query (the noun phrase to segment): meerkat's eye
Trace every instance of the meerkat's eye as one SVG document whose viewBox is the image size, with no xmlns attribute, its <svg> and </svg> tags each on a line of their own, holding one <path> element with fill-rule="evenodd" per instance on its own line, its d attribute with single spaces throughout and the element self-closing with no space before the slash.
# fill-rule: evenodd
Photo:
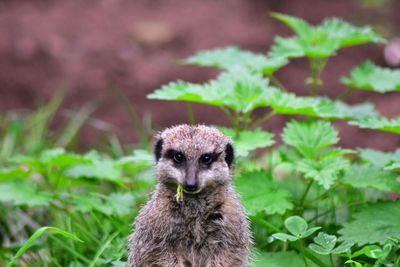
<svg viewBox="0 0 400 267">
<path fill-rule="evenodd" d="M 182 153 L 178 152 L 176 152 L 173 156 L 173 161 L 178 164 L 182 163 L 185 159 L 185 157 Z"/>
<path fill-rule="evenodd" d="M 207 165 L 209 165 L 213 162 L 213 158 L 212 155 L 209 154 L 205 154 L 201 156 L 200 159 L 200 163 Z"/>
</svg>

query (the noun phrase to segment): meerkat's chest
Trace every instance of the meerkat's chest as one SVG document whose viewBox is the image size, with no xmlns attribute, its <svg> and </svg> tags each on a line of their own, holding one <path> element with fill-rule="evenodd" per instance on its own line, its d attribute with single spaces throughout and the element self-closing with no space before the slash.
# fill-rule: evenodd
<svg viewBox="0 0 400 267">
<path fill-rule="evenodd" d="M 169 237 L 169 241 L 175 244 L 175 246 L 179 246 L 184 249 L 192 250 L 193 247 L 200 248 L 204 246 L 210 247 L 219 242 L 224 233 L 224 217 L 219 205 L 217 208 L 205 209 L 201 212 L 191 213 L 189 210 L 186 214 L 178 213 L 174 213 L 169 223 L 168 232 L 170 233 Z"/>
</svg>

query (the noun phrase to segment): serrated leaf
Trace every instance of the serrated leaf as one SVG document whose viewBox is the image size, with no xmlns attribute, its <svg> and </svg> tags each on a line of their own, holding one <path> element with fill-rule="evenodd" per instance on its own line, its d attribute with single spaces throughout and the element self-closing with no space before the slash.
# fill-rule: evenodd
<svg viewBox="0 0 400 267">
<path fill-rule="evenodd" d="M 123 193 L 117 192 L 106 196 L 99 194 L 92 194 L 88 196 L 83 196 L 69 195 L 72 199 L 72 205 L 74 208 L 74 210 L 78 210 L 83 212 L 87 212 L 92 210 L 96 210 L 104 214 L 110 215 L 114 215 L 123 216 L 132 213 L 132 208 L 135 204 L 135 200 L 133 196 L 129 193 Z"/>
<path fill-rule="evenodd" d="M 125 193 L 117 192 L 105 197 L 106 198 L 106 205 L 110 207 L 111 208 L 113 212 L 111 213 L 116 214 L 120 216 L 126 215 L 132 213 L 132 207 L 134 207 L 135 201 L 134 197 L 129 193 Z"/>
<path fill-rule="evenodd" d="M 117 165 L 124 165 L 129 164 L 142 163 L 146 165 L 147 166 L 152 166 L 154 163 L 154 155 L 147 150 L 141 149 L 138 149 L 134 150 L 132 155 L 119 158 L 116 162 Z"/>
<path fill-rule="evenodd" d="M 174 100 L 183 100 L 202 103 L 219 106 L 227 106 L 238 112 L 248 113 L 255 108 L 266 105 L 270 94 L 278 89 L 268 86 L 268 79 L 264 78 L 261 74 L 255 74 L 245 68 L 236 65 L 226 72 L 221 73 L 216 80 L 213 80 L 208 83 L 201 85 L 197 84 L 187 83 L 180 81 L 166 85 L 147 96 L 151 99 Z"/>
<path fill-rule="evenodd" d="M 400 90 L 400 70 L 395 70 L 388 68 L 384 68 L 377 66 L 372 62 L 367 60 L 360 65 L 354 68 L 351 72 L 351 77 L 341 77 L 341 82 L 345 84 L 350 87 L 353 87 L 358 89 L 369 90 L 378 92 L 383 93 L 391 91 Z"/>
<path fill-rule="evenodd" d="M 349 124 L 358 126 L 358 127 L 362 128 L 375 129 L 384 131 L 393 132 L 399 134 L 400 134 L 400 117 L 390 120 L 384 117 L 365 117 L 361 119 L 356 121 L 350 121 Z"/>
<path fill-rule="evenodd" d="M 5 202 L 10 202 L 16 205 L 26 205 L 31 207 L 36 206 L 48 206 L 53 199 L 52 195 L 46 192 L 39 191 L 34 184 L 29 183 L 25 181 L 15 180 L 5 183 L 0 183 L 0 201 Z"/>
<path fill-rule="evenodd" d="M 344 184 L 350 185 L 357 188 L 373 188 L 378 190 L 389 191 L 394 191 L 400 193 L 400 183 L 398 180 L 398 175 L 390 171 L 384 170 L 380 167 L 377 167 L 370 164 L 365 164 L 359 165 L 354 163 L 347 171 L 344 176 L 339 181 Z"/>
<path fill-rule="evenodd" d="M 322 58 L 334 55 L 337 50 L 343 47 L 371 42 L 384 42 L 384 39 L 374 33 L 370 27 L 357 27 L 352 25 L 337 18 L 333 18 L 325 19 L 319 26 L 311 26 L 301 19 L 292 16 L 276 13 L 272 16 L 284 22 L 296 32 L 297 36 L 289 38 L 285 38 L 279 37 L 275 38 L 275 43 L 272 48 L 271 55 L 277 55 L 289 57 L 298 57 L 305 56 L 313 58 Z"/>
<path fill-rule="evenodd" d="M 333 128 L 329 122 L 319 121 L 297 121 L 291 120 L 285 127 L 283 131 L 282 137 L 285 143 L 296 148 L 303 155 L 308 158 L 313 158 L 316 154 L 316 150 L 324 147 L 329 146 L 338 142 L 338 133 Z"/>
<path fill-rule="evenodd" d="M 90 156 L 84 155 L 80 155 L 73 153 L 68 153 L 62 148 L 56 148 L 52 149 L 45 150 L 40 154 L 39 159 L 40 163 L 45 165 L 48 166 L 52 166 L 61 168 L 65 168 L 79 163 L 88 163 L 92 162 L 91 155 L 92 154 L 87 154 Z"/>
<path fill-rule="evenodd" d="M 276 183 L 270 176 L 268 172 L 261 170 L 260 171 L 244 172 L 234 179 L 235 186 L 242 199 L 242 202 L 248 212 L 255 215 L 259 212 L 264 211 L 271 214 L 277 213 L 282 214 L 287 210 L 293 208 L 293 204 L 291 201 L 291 196 L 289 192 L 278 188 Z"/>
<path fill-rule="evenodd" d="M 92 178 L 103 179 L 116 182 L 120 182 L 124 180 L 122 175 L 122 171 L 120 167 L 111 160 L 104 159 L 102 160 L 98 160 L 90 164 L 77 164 L 73 166 L 66 171 L 67 176 L 78 178 L 83 177 Z"/>
<path fill-rule="evenodd" d="M 345 223 L 339 233 L 342 236 L 338 239 L 352 243 L 356 243 L 360 246 L 377 243 L 383 244 L 389 237 L 400 238 L 400 201 L 395 202 L 382 202 L 368 205 L 358 212 L 353 215 L 353 219 L 351 222 Z"/>
<path fill-rule="evenodd" d="M 29 176 L 30 172 L 29 170 L 23 169 L 18 167 L 16 168 L 2 168 L 0 171 L 0 181 L 2 182 L 19 178 L 25 178 Z"/>
<path fill-rule="evenodd" d="M 283 57 L 276 57 L 272 58 L 260 53 L 253 53 L 249 51 L 242 50 L 238 47 L 232 46 L 224 48 L 218 48 L 210 50 L 205 50 L 197 52 L 196 54 L 184 60 L 183 63 L 204 66 L 221 68 L 227 70 L 237 65 L 248 68 L 252 71 L 260 72 L 266 75 L 269 75 L 288 63 L 287 59 Z"/>
<path fill-rule="evenodd" d="M 308 226 L 307 222 L 302 218 L 298 216 L 292 216 L 288 218 L 287 218 L 284 222 L 285 227 L 287 228 L 289 232 L 296 236 L 300 236 L 307 230 Z"/>
<path fill-rule="evenodd" d="M 349 166 L 349 161 L 336 157 L 327 157 L 329 158 L 324 158 L 318 161 L 316 161 L 309 159 L 304 159 L 298 162 L 297 166 L 299 171 L 303 173 L 306 178 L 311 178 L 316 181 L 326 189 L 329 189 L 332 184 L 336 181 L 338 177 L 338 173 L 343 170 L 346 170 Z"/>
<path fill-rule="evenodd" d="M 398 149 L 392 152 L 383 152 L 367 148 L 365 149 L 358 149 L 360 158 L 364 161 L 369 163 L 377 167 L 383 168 L 384 167 L 390 163 L 390 162 L 400 158 L 400 149 Z"/>
<path fill-rule="evenodd" d="M 260 128 L 258 128 L 252 131 L 246 131 L 248 130 L 241 131 L 237 136 L 233 129 L 228 128 L 218 127 L 224 134 L 232 138 L 235 149 L 235 155 L 238 157 L 246 157 L 250 151 L 260 148 L 271 146 L 274 142 L 272 133 L 262 131 Z"/>
<path fill-rule="evenodd" d="M 400 171 L 400 162 L 393 162 L 393 163 L 385 167 L 385 170 Z"/>
<path fill-rule="evenodd" d="M 369 102 L 353 105 L 348 105 L 347 103 L 340 101 L 335 101 L 334 103 L 337 109 L 343 113 L 343 118 L 347 118 L 360 119 L 364 117 L 373 116 L 379 116 L 379 112 L 376 109 L 373 103 L 369 103 Z"/>
<path fill-rule="evenodd" d="M 297 240 L 298 238 L 295 236 L 289 234 L 281 233 L 276 233 L 271 236 L 279 240 L 284 241 L 288 241 L 286 240 L 292 241 L 292 242 Z"/>
</svg>

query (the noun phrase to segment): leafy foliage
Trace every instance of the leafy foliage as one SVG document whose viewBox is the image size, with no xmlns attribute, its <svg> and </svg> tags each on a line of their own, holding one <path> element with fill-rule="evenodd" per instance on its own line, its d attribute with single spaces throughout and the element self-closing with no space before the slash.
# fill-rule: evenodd
<svg viewBox="0 0 400 267">
<path fill-rule="evenodd" d="M 374 166 L 370 164 L 363 164 L 361 165 L 353 164 L 340 181 L 340 182 L 351 186 L 357 188 L 373 188 L 378 190 L 387 191 L 394 191 L 400 193 L 400 183 L 397 179 L 398 175 L 392 172 L 385 170 L 382 168 Z"/>
<path fill-rule="evenodd" d="M 326 19 L 318 26 L 311 26 L 306 22 L 299 18 L 287 15 L 276 13 L 272 13 L 273 17 L 282 21 L 295 31 L 296 35 L 295 37 L 288 38 L 276 37 L 275 42 L 270 55 L 283 55 L 287 57 L 300 57 L 305 56 L 313 58 L 322 58 L 334 55 L 337 50 L 344 47 L 371 42 L 383 42 L 384 40 L 378 35 L 374 33 L 370 27 L 357 27 L 352 25 L 337 18 Z"/>
<path fill-rule="evenodd" d="M 262 171 L 251 171 L 253 172 L 242 173 L 234 179 L 236 189 L 240 193 L 243 204 L 248 212 L 255 215 L 259 212 L 264 211 L 271 214 L 275 213 L 282 214 L 287 210 L 292 208 L 293 206 L 289 192 L 278 188 L 277 183 L 270 176 L 268 172 Z"/>
<path fill-rule="evenodd" d="M 400 117 L 390 120 L 386 118 L 382 117 L 365 117 L 361 119 L 356 121 L 350 121 L 349 124 L 354 125 L 355 125 L 361 128 L 376 129 L 384 131 L 393 132 L 399 134 L 400 134 Z"/>
<path fill-rule="evenodd" d="M 246 157 L 250 151 L 260 148 L 270 146 L 274 143 L 273 138 L 273 134 L 269 133 L 270 132 L 265 132 L 258 128 L 252 131 L 242 131 L 237 134 L 232 129 L 228 128 L 219 127 L 220 130 L 226 135 L 232 138 L 235 148 L 235 153 L 237 157 Z"/>
<path fill-rule="evenodd" d="M 202 66 L 215 67 L 222 68 L 220 69 L 228 70 L 237 65 L 242 66 L 248 68 L 252 71 L 261 73 L 267 75 L 269 75 L 288 63 L 287 59 L 283 57 L 267 57 L 266 55 L 253 53 L 249 51 L 244 51 L 237 47 L 233 46 L 230 46 L 225 48 L 218 48 L 210 50 L 199 51 L 194 55 L 184 60 L 183 63 L 188 64 L 193 64 Z"/>
<path fill-rule="evenodd" d="M 316 181 L 326 189 L 329 189 L 331 186 L 337 179 L 340 171 L 348 169 L 349 165 L 349 161 L 336 157 L 327 157 L 318 161 L 314 161 L 310 159 L 305 159 L 299 162 L 297 166 L 299 171 L 303 173 L 305 177 L 314 179 Z"/>
<path fill-rule="evenodd" d="M 359 149 L 359 155 L 362 160 L 371 164 L 377 167 L 378 167 L 382 168 L 388 164 L 392 161 L 394 161 L 399 158 L 400 158 L 400 149 L 398 149 L 393 152 L 384 152 L 375 150 L 368 148 L 364 149 Z"/>
<path fill-rule="evenodd" d="M 334 144 L 338 142 L 338 134 L 328 122 L 320 121 L 293 121 L 287 123 L 287 124 L 283 131 L 282 137 L 285 143 L 297 149 L 301 154 L 307 158 L 315 158 L 317 150 Z"/>
<path fill-rule="evenodd" d="M 339 232 L 341 235 L 340 239 L 352 243 L 356 243 L 361 246 L 367 244 L 379 243 L 383 244 L 387 239 L 392 237 L 396 238 L 400 238 L 400 228 L 398 227 L 400 223 L 400 201 L 394 202 L 383 202 L 369 205 L 353 215 L 354 220 L 344 224 L 343 228 Z"/>
<path fill-rule="evenodd" d="M 384 68 L 376 66 L 375 64 L 368 60 L 363 62 L 360 66 L 358 66 L 351 71 L 351 78 L 342 77 L 340 81 L 348 86 L 360 89 L 376 91 L 377 92 L 383 93 L 396 90 L 400 90 L 400 70 L 392 70 L 388 68 Z"/>
<path fill-rule="evenodd" d="M 183 100 L 204 103 L 219 106 L 223 105 L 229 107 L 238 112 L 242 112 L 247 113 L 257 107 L 266 105 L 266 100 L 271 93 L 276 89 L 268 85 L 268 79 L 263 78 L 261 74 L 254 74 L 249 70 L 240 66 L 236 66 L 223 73 L 216 79 L 202 85 L 182 82 L 184 81 L 173 82 L 147 96 L 151 99 L 172 100 Z"/>
</svg>

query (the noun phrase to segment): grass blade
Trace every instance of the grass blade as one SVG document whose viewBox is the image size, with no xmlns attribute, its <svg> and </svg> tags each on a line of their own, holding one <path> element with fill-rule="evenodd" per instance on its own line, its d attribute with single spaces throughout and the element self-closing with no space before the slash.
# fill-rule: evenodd
<svg viewBox="0 0 400 267">
<path fill-rule="evenodd" d="M 83 242 L 83 241 L 74 235 L 70 233 L 64 231 L 60 229 L 59 228 L 46 226 L 47 227 L 42 227 L 37 230 L 25 243 L 17 252 L 16 254 L 7 265 L 7 267 L 11 267 L 25 252 L 25 251 L 29 249 L 38 238 L 47 230 L 51 230 L 66 237 L 70 238 L 76 241 Z"/>
</svg>

